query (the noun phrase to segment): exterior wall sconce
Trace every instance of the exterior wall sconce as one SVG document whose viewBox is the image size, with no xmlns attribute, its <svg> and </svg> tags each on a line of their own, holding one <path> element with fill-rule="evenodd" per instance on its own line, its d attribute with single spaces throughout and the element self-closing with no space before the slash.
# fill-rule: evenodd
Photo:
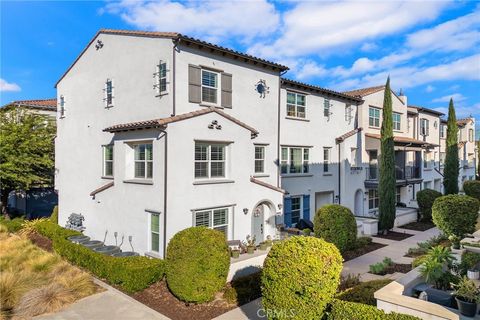
<svg viewBox="0 0 480 320">
<path fill-rule="evenodd" d="M 280 204 L 277 205 L 278 209 L 281 210 L 282 210 L 283 206 L 284 205 L 280 203 Z"/>
<path fill-rule="evenodd" d="M 249 210 L 247 209 L 249 208 L 244 208 L 243 211 L 245 215 L 247 215 Z"/>
</svg>

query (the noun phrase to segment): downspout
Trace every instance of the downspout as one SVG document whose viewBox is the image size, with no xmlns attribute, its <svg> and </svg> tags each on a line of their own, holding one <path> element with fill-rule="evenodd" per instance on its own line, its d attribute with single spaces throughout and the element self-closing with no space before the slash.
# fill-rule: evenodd
<svg viewBox="0 0 480 320">
<path fill-rule="evenodd" d="M 164 203 L 163 214 L 164 222 L 163 220 L 164 225 L 163 232 L 163 258 L 165 259 L 166 255 L 167 229 L 167 184 L 168 162 L 168 137 L 167 133 L 164 129 L 160 129 L 160 131 L 164 133 L 165 141 L 164 140 L 165 145 L 164 160 Z"/>
<path fill-rule="evenodd" d="M 343 142 L 341 142 L 337 144 L 338 146 L 338 204 L 341 205 L 341 165 L 340 161 L 341 157 L 341 143 Z"/>
<path fill-rule="evenodd" d="M 279 74 L 278 91 L 277 104 L 278 102 L 277 111 L 277 163 L 277 187 L 280 187 L 280 173 L 281 175 L 280 168 L 280 133 L 281 119 L 280 121 L 281 113 L 281 88 L 282 82 L 281 77 L 288 71 L 281 71 Z"/>
</svg>

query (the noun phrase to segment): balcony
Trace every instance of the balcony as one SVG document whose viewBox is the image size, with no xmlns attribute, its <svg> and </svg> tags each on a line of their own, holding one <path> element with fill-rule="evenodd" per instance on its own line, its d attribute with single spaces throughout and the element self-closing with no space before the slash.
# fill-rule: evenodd
<svg viewBox="0 0 480 320">
<path fill-rule="evenodd" d="M 408 166 L 402 167 L 396 166 L 395 172 L 396 176 L 396 185 L 399 186 L 411 184 L 418 183 L 422 181 L 421 174 L 421 168 L 418 166 Z M 365 168 L 366 176 L 365 180 L 365 184 L 366 188 L 378 186 L 379 174 L 379 167 L 370 166 Z"/>
</svg>

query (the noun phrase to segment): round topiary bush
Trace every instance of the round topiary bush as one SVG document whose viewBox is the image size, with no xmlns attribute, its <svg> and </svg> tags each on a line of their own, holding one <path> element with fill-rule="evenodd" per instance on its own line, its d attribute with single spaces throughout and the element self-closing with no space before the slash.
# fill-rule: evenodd
<svg viewBox="0 0 480 320">
<path fill-rule="evenodd" d="M 472 233 L 475 231 L 475 227 L 479 213 L 478 213 L 480 204 L 479 200 L 469 196 L 463 195 L 448 195 L 437 198 L 434 202 L 432 209 L 432 213 L 433 221 L 438 228 L 443 231 L 446 235 L 455 237 L 459 239 L 463 238 L 465 234 Z"/>
<path fill-rule="evenodd" d="M 177 233 L 170 241 L 168 245 L 166 259 L 166 278 L 168 286 L 171 291 L 175 296 L 183 301 L 200 303 L 213 300 L 215 293 L 222 289 L 225 285 L 230 263 L 230 257 L 224 233 L 204 227 L 191 227 Z"/>
<path fill-rule="evenodd" d="M 313 237 L 294 236 L 273 246 L 265 260 L 261 278 L 262 282 L 262 301 L 265 313 L 269 319 L 322 319 L 326 307 L 335 294 L 339 283 L 342 266 L 342 258 L 337 248 L 324 240 Z"/>
<path fill-rule="evenodd" d="M 336 245 L 341 252 L 354 248 L 356 243 L 357 228 L 356 221 L 352 212 L 348 208 L 335 204 L 327 205 L 320 208 L 316 213 L 314 219 L 314 230 L 315 236 L 322 238 Z"/>
<path fill-rule="evenodd" d="M 435 190 L 429 189 L 423 189 L 425 190 L 418 191 L 416 195 L 419 208 L 420 218 L 421 221 L 431 221 L 432 219 L 432 207 L 434 202 L 436 198 L 440 197 L 443 195 L 441 193 Z"/>
<path fill-rule="evenodd" d="M 476 180 L 466 180 L 463 185 L 463 189 L 466 195 L 473 197 L 479 200 L 480 200 L 480 181 Z"/>
</svg>

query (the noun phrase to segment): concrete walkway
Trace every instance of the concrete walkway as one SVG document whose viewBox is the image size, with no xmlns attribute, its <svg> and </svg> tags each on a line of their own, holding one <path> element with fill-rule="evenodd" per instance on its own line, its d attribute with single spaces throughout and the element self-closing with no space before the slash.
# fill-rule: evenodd
<svg viewBox="0 0 480 320">
<path fill-rule="evenodd" d="M 103 320 L 107 319 L 124 320 L 168 320 L 169 318 L 146 306 L 127 295 L 104 283 L 95 279 L 95 282 L 100 286 L 106 289 L 106 291 L 89 296 L 80 300 L 58 312 L 53 314 L 42 315 L 34 318 L 40 320 Z"/>
</svg>

